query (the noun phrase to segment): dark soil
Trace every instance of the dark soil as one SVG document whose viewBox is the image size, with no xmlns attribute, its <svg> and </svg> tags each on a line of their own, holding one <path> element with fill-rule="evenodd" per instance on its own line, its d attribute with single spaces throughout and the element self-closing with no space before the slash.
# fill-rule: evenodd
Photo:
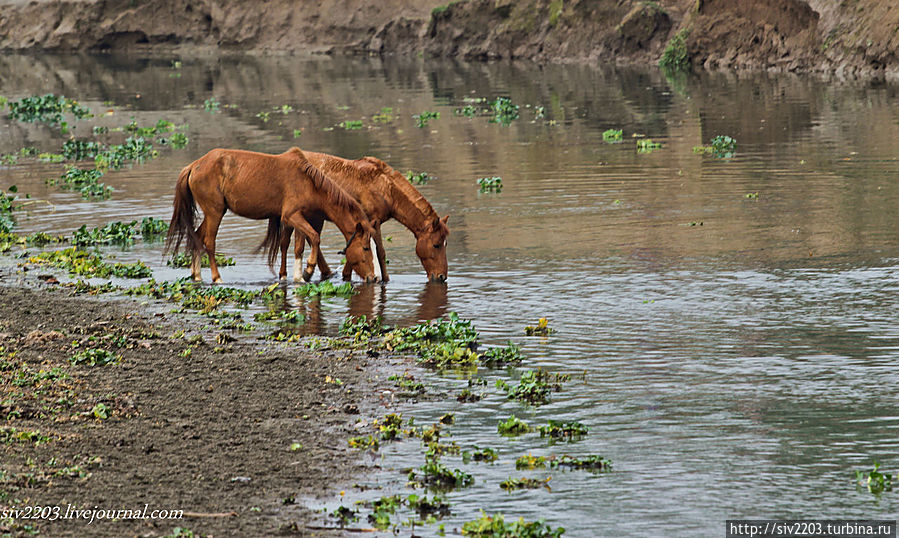
<svg viewBox="0 0 899 538">
<path fill-rule="evenodd" d="M 200 536 L 340 535 L 342 531 L 324 531 L 316 527 L 332 524 L 317 518 L 299 503 L 314 496 L 331 495 L 365 469 L 347 442 L 358 416 L 385 412 L 376 408 L 371 358 L 348 351 L 314 352 L 242 337 L 225 344 L 219 330 L 204 329 L 202 317 L 163 313 L 129 298 L 76 296 L 60 285 L 43 285 L 39 290 L 17 285 L 21 277 L 6 273 L 0 282 L 0 367 L 3 371 L 1 410 L 6 418 L 2 426 L 20 431 L 36 431 L 50 438 L 48 442 L 12 441 L 1 442 L 0 509 L 33 505 L 109 509 L 179 509 L 189 513 L 182 520 L 80 521 L 33 521 L 42 536 L 164 536 L 177 527 L 189 528 Z M 87 347 L 105 348 L 121 356 L 117 363 L 100 366 L 71 365 L 68 357 Z M 49 371 L 56 366 L 70 378 L 28 384 L 19 373 Z M 0 532 L 25 533 L 27 521 L 0 521 Z M 98 402 L 110 410 L 106 420 L 94 416 Z M 194 347 L 188 357 L 181 356 L 188 346 Z M 302 448 L 291 451 L 291 443 L 300 443 Z"/>
</svg>

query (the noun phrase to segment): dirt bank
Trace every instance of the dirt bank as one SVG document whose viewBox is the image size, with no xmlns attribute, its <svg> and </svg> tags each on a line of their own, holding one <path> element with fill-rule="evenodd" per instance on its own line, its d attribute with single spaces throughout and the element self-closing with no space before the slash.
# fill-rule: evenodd
<svg viewBox="0 0 899 538">
<path fill-rule="evenodd" d="M 0 520 L 0 533 L 27 534 L 29 524 L 46 536 L 158 536 L 170 534 L 175 527 L 189 528 L 199 535 L 234 536 L 308 535 L 314 518 L 299 501 L 340 489 L 342 482 L 363 472 L 357 453 L 346 447 L 356 419 L 379 409 L 368 356 L 345 351 L 310 352 L 204 327 L 202 318 L 168 313 L 127 298 L 74 296 L 71 290 L 55 284 L 36 289 L 20 286 L 22 277 L 6 271 L 0 280 L 0 364 L 3 374 L 0 408 L 5 418 L 0 435 L 3 463 L 0 467 L 0 509 L 31 506 L 115 509 L 183 510 L 188 514 L 181 520 L 84 521 Z M 72 355 L 89 348 L 105 349 L 118 356 L 116 363 L 92 366 L 70 363 Z M 315 535 L 339 535 L 318 529 Z"/>
<path fill-rule="evenodd" d="M 270 0 L 260 6 L 234 0 L 163 0 L 152 2 L 124 0 L 0 0 L 0 50 L 49 50 L 226 49 L 245 51 L 293 51 L 422 54 L 478 59 L 497 58 L 527 58 L 542 61 L 575 61 L 655 64 L 675 36 L 684 36 L 684 54 L 695 67 L 777 70 L 830 73 L 846 77 L 898 78 L 899 74 L 899 7 L 891 0 L 756 0 L 665 0 L 657 2 L 638 0 L 461 0 L 446 4 L 441 0 L 364 2 L 357 0 L 325 0 L 317 3 Z"/>
</svg>

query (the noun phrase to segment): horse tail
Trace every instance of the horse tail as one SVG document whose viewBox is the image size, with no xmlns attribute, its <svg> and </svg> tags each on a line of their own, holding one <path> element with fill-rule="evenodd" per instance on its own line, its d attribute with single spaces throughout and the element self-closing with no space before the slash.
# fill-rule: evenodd
<svg viewBox="0 0 899 538">
<path fill-rule="evenodd" d="M 186 238 L 186 249 L 192 254 L 201 250 L 201 242 L 196 230 L 195 222 L 197 214 L 196 205 L 189 184 L 191 166 L 187 166 L 181 171 L 176 185 L 173 214 L 170 223 L 163 254 L 165 257 L 170 251 L 177 255 L 182 242 Z"/>
<path fill-rule="evenodd" d="M 255 252 L 265 251 L 269 268 L 274 272 L 274 265 L 280 252 L 280 244 L 283 233 L 291 234 L 291 229 L 283 224 L 280 218 L 269 218 L 266 236 L 256 249 Z"/>
</svg>

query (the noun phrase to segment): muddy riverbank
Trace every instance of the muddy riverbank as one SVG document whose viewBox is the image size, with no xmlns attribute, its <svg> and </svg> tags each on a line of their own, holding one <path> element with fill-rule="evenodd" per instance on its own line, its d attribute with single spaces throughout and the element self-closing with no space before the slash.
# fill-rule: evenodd
<svg viewBox="0 0 899 538">
<path fill-rule="evenodd" d="M 365 353 L 302 350 L 211 327 L 203 317 L 170 313 L 166 307 L 121 297 L 74 295 L 71 288 L 5 270 L 0 288 L 0 353 L 4 370 L 2 412 L 10 418 L 3 427 L 3 471 L 0 475 L 3 508 L 60 507 L 62 514 L 69 509 L 117 509 L 184 510 L 184 519 L 86 520 L 1 520 L 0 532 L 26 533 L 30 527 L 47 536 L 163 536 L 179 527 L 193 530 L 197 536 L 311 534 L 314 517 L 303 501 L 336 491 L 366 470 L 357 453 L 346 446 L 356 421 L 380 410 L 375 367 Z M 74 365 L 70 358 L 87 349 L 99 349 L 115 355 L 115 362 L 103 365 L 102 354 Z M 314 528 L 315 535 L 329 535 L 329 531 Z"/>
<path fill-rule="evenodd" d="M 696 68 L 815 72 L 846 78 L 895 79 L 899 73 L 899 35 L 895 31 L 899 18 L 899 8 L 888 0 L 859 0 L 836 3 L 825 0 L 767 0 L 750 4 L 733 0 L 595 1 L 528 0 L 523 2 L 474 0 L 452 2 L 395 0 L 374 3 L 349 0 L 328 0 L 298 7 L 296 3 L 280 0 L 266 2 L 264 10 L 231 0 L 136 2 L 113 2 L 62 0 L 37 1 L 3 0 L 0 4 L 0 50 L 113 51 L 152 49 L 278 52 L 311 52 L 420 55 L 474 59 L 528 58 L 544 62 L 630 63 L 656 64 L 667 48 L 677 52 Z"/>
</svg>

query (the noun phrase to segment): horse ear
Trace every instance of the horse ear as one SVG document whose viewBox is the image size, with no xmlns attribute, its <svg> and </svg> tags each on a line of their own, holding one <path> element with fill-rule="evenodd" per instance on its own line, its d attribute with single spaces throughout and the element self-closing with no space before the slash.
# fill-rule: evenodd
<svg viewBox="0 0 899 538">
<path fill-rule="evenodd" d="M 449 215 L 446 215 L 441 221 L 444 225 L 445 226 L 446 226 L 448 221 Z"/>
<path fill-rule="evenodd" d="M 364 160 L 372 164 L 378 168 L 378 169 L 383 170 L 385 163 L 381 160 L 375 157 L 370 156 L 366 156 L 361 160 Z"/>
</svg>

